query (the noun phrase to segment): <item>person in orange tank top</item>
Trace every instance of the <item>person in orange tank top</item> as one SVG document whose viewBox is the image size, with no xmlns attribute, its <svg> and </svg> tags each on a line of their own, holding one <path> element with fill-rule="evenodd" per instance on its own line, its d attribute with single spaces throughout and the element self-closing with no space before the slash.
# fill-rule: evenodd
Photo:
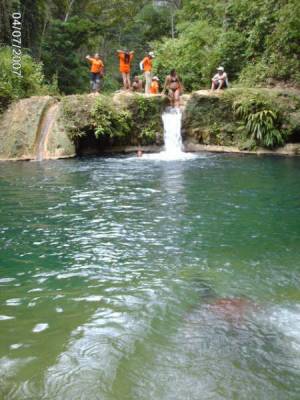
<svg viewBox="0 0 300 400">
<path fill-rule="evenodd" d="M 152 78 L 152 61 L 154 57 L 154 53 L 153 52 L 149 52 L 147 56 L 140 62 L 140 69 L 144 72 L 145 82 L 146 80 L 145 87 L 145 93 L 149 94 L 150 93 L 150 89 Z"/>
<path fill-rule="evenodd" d="M 100 89 L 100 79 L 103 77 L 104 65 L 98 53 L 96 53 L 93 58 L 88 55 L 86 57 L 87 61 L 88 60 L 91 65 L 90 71 L 91 81 L 90 80 L 91 86 L 91 92 L 97 93 Z"/>
<path fill-rule="evenodd" d="M 120 64 L 119 69 L 122 76 L 124 90 L 129 90 L 131 86 L 130 75 L 131 66 L 131 62 L 133 59 L 134 55 L 134 51 L 127 51 L 119 50 L 117 51 L 119 58 Z"/>
<path fill-rule="evenodd" d="M 150 88 L 150 93 L 153 94 L 158 94 L 159 92 L 159 78 L 156 76 L 152 78 L 152 80 Z"/>
</svg>

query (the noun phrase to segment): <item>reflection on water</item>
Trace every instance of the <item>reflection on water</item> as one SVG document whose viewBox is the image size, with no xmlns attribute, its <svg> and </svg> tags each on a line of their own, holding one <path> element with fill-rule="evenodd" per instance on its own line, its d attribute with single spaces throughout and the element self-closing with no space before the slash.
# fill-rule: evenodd
<svg viewBox="0 0 300 400">
<path fill-rule="evenodd" d="M 89 159 L 37 163 L 3 163 L 0 170 L 0 399 L 87 399 L 91 400 L 242 399 L 299 400 L 300 379 L 299 210 L 299 160 L 205 155 L 185 162 L 123 158 Z"/>
</svg>

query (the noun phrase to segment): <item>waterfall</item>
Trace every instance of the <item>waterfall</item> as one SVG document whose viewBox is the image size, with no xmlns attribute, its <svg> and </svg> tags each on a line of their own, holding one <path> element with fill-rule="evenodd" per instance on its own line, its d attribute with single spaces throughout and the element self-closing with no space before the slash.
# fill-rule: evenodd
<svg viewBox="0 0 300 400">
<path fill-rule="evenodd" d="M 56 118 L 57 113 L 58 109 L 58 105 L 57 104 L 53 104 L 46 110 L 42 117 L 41 123 L 38 132 L 37 136 L 36 153 L 36 159 L 37 161 L 41 161 L 46 158 L 47 158 L 47 144 L 49 133 L 50 133 Z"/>
<path fill-rule="evenodd" d="M 182 155 L 183 151 L 183 147 L 181 133 L 181 129 L 182 113 L 178 110 L 170 109 L 163 113 L 162 117 L 164 128 L 164 137 L 165 151 L 165 155 L 167 155 L 171 158 Z"/>
<path fill-rule="evenodd" d="M 183 152 L 183 146 L 181 132 L 182 113 L 179 109 L 175 108 L 168 107 L 163 114 L 162 117 L 164 129 L 164 150 L 157 154 L 146 154 L 141 158 L 145 159 L 164 160 L 168 161 L 177 160 L 183 160 L 190 159 L 196 157 L 194 154 L 188 153 Z"/>
</svg>

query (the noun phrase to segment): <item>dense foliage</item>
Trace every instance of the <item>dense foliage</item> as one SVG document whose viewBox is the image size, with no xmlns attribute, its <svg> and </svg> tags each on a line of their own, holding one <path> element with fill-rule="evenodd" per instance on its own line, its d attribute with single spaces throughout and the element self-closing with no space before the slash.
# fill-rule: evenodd
<svg viewBox="0 0 300 400">
<path fill-rule="evenodd" d="M 96 103 L 92 111 L 92 116 L 94 120 L 95 126 L 95 136 L 99 137 L 103 135 L 107 135 L 111 137 L 123 137 L 129 135 L 131 128 L 131 114 L 128 110 L 120 108 L 116 108 L 112 102 L 110 98 L 106 98 L 101 96 L 97 98 Z"/>
<path fill-rule="evenodd" d="M 205 144 L 232 146 L 238 147 L 242 150 L 252 150 L 260 147 L 275 148 L 287 142 L 298 142 L 300 129 L 299 119 L 300 101 L 299 96 L 295 96 L 292 89 L 265 89 L 233 88 L 227 90 L 221 95 L 208 96 L 200 92 L 195 92 L 192 96 L 186 107 L 183 120 L 183 131 L 186 136 L 191 137 L 200 143 Z"/>
<path fill-rule="evenodd" d="M 156 143 L 161 143 L 162 125 L 161 114 L 164 107 L 165 109 L 165 100 L 161 97 L 144 97 L 140 95 L 123 96 L 120 93 L 116 101 L 110 96 L 105 95 L 95 96 L 87 96 L 81 95 L 67 96 L 62 98 L 62 116 L 65 128 L 69 137 L 76 143 L 82 136 L 86 136 L 90 133 L 95 134 L 97 139 L 119 144 L 145 145 Z"/>
<path fill-rule="evenodd" d="M 300 84 L 300 2 L 295 0 L 185 0 L 178 14 L 178 35 L 175 41 L 167 39 L 155 44 L 158 52 L 157 65 L 157 71 L 164 75 L 174 63 L 183 78 L 187 90 L 202 86 L 209 87 L 210 79 L 218 64 L 222 64 L 228 73 L 231 81 L 235 80 L 243 85 L 252 86 L 280 81 L 289 81 L 295 84 Z"/>
<path fill-rule="evenodd" d="M 0 48 L 0 113 L 10 102 L 15 99 L 32 96 L 32 95 L 55 94 L 57 90 L 55 82 L 50 85 L 46 85 L 45 82 L 41 64 L 33 60 L 30 56 L 25 54 L 22 59 L 22 63 L 23 69 L 22 74 L 22 78 L 20 78 L 12 72 L 11 62 L 11 49 L 7 47 Z"/>
<path fill-rule="evenodd" d="M 271 148 L 284 144 L 283 132 L 281 129 L 281 116 L 280 111 L 273 107 L 271 103 L 258 97 L 252 97 L 233 102 L 233 109 L 235 114 L 241 121 L 241 129 L 243 133 L 244 131 L 253 144 Z"/>
<path fill-rule="evenodd" d="M 151 0 L 87 0 L 83 1 L 75 0 L 2 0 L 5 4 L 0 3 L 0 44 L 11 45 L 11 14 L 19 9 L 22 13 L 22 31 L 23 49 L 28 52 L 36 59 L 43 62 L 46 77 L 50 83 L 55 75 L 60 91 L 66 94 L 87 92 L 89 88 L 89 66 L 85 59 L 85 55 L 99 52 L 104 62 L 106 72 L 102 90 L 107 91 L 113 91 L 120 87 L 120 78 L 116 50 L 125 47 L 135 51 L 135 55 L 132 73 L 139 73 L 139 63 L 150 48 L 150 42 L 166 36 L 171 36 L 171 15 L 178 0 L 169 0 L 158 6 Z"/>
<path fill-rule="evenodd" d="M 132 74 L 138 73 L 138 64 L 147 50 L 152 49 L 157 51 L 156 71 L 162 79 L 172 67 L 176 67 L 181 75 L 187 90 L 210 86 L 210 79 L 218 64 L 223 64 L 231 80 L 247 86 L 263 85 L 283 81 L 288 81 L 294 84 L 300 84 L 300 4 L 297 0 L 112 0 L 3 0 L 0 4 L 0 43 L 10 45 L 11 38 L 11 16 L 14 11 L 22 10 L 22 31 L 23 46 L 37 61 L 43 61 L 46 79 L 50 82 L 55 78 L 62 93 L 81 93 L 87 91 L 89 87 L 88 66 L 84 58 L 87 53 L 100 52 L 106 66 L 106 75 L 103 85 L 104 92 L 117 89 L 120 84 L 118 69 L 118 62 L 115 51 L 119 48 L 128 48 L 136 51 Z"/>
</svg>

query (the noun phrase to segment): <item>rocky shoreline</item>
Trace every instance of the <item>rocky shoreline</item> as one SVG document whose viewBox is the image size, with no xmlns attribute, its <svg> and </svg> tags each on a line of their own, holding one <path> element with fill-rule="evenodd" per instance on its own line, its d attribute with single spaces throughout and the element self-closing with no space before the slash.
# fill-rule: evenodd
<svg viewBox="0 0 300 400">
<path fill-rule="evenodd" d="M 110 154 L 127 154 L 136 152 L 139 147 L 146 153 L 162 151 L 163 147 L 163 129 L 161 121 L 161 114 L 166 106 L 166 99 L 160 95 L 155 96 L 135 95 L 131 93 L 118 92 L 111 96 L 77 95 L 54 98 L 50 96 L 36 96 L 13 103 L 0 117 L 0 161 L 36 160 L 41 149 L 40 138 L 44 135 L 42 146 L 43 159 L 71 158 L 76 156 Z M 300 156 L 300 98 L 299 91 L 290 89 L 229 89 L 226 94 L 202 90 L 182 96 L 182 107 L 183 113 L 182 130 L 185 152 L 212 152 L 269 155 Z M 247 91 L 253 98 L 261 96 L 270 97 L 282 110 L 284 117 L 290 125 L 286 143 L 282 146 L 272 149 L 257 146 L 250 148 L 240 133 L 240 121 L 236 120 L 232 110 L 233 100 Z M 47 122 L 47 111 L 56 104 L 55 120 Z M 109 134 L 105 131 L 99 135 L 103 126 L 115 127 L 116 135 L 112 129 Z M 47 128 L 47 133 L 40 131 Z"/>
</svg>

